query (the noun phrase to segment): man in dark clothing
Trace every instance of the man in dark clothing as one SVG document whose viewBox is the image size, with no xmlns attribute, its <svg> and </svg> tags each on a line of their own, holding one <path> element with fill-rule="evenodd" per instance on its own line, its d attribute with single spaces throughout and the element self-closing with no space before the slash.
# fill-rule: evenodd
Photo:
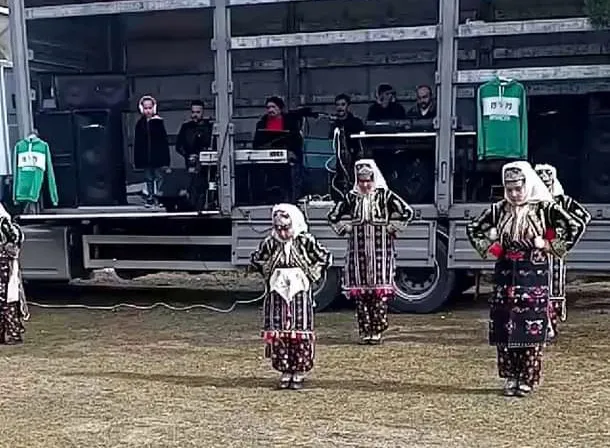
<svg viewBox="0 0 610 448">
<path fill-rule="evenodd" d="M 204 102 L 195 99 L 191 104 L 191 120 L 182 124 L 177 137 L 175 149 L 184 159 L 189 174 L 190 180 L 186 193 L 192 206 L 198 210 L 203 209 L 209 209 L 216 198 L 205 193 L 213 193 L 216 185 L 217 166 L 200 166 L 199 159 L 199 153 L 203 151 L 212 150 L 213 120 L 204 117 Z"/>
<path fill-rule="evenodd" d="M 317 118 L 320 114 L 312 112 L 311 108 L 305 107 L 287 112 L 284 101 L 279 96 L 273 96 L 266 99 L 265 104 L 266 112 L 257 123 L 253 144 L 253 149 L 259 149 L 268 146 L 281 146 L 288 151 L 291 160 L 290 169 L 285 174 L 286 179 L 282 182 L 283 186 L 269 187 L 262 200 L 273 202 L 295 202 L 300 198 L 303 179 L 303 137 L 301 133 L 304 118 Z M 270 144 L 267 132 L 277 132 L 276 144 Z M 277 178 L 280 173 L 274 173 L 273 178 Z M 255 170 L 258 178 L 259 170 Z"/>
<path fill-rule="evenodd" d="M 365 129 L 362 120 L 354 115 L 350 112 L 351 98 L 346 94 L 340 94 L 335 99 L 336 113 L 330 129 L 330 138 L 334 140 L 335 150 L 340 149 L 336 155 L 336 173 L 332 180 L 331 196 L 334 200 L 338 200 L 353 187 L 353 175 L 355 162 L 363 156 L 361 152 L 361 146 L 359 141 L 351 138 L 351 135 L 360 133 Z M 334 135 L 337 128 L 341 130 L 341 134 L 337 136 Z"/>
<path fill-rule="evenodd" d="M 416 104 L 410 108 L 407 114 L 408 118 L 416 120 L 421 119 L 434 119 L 436 116 L 436 105 L 432 95 L 432 90 L 430 86 L 425 85 L 417 86 L 416 93 Z"/>
<path fill-rule="evenodd" d="M 393 87 L 388 84 L 382 84 L 378 86 L 377 93 L 377 101 L 369 108 L 367 116 L 367 121 L 381 122 L 386 121 L 402 120 L 406 119 L 406 112 L 403 106 L 396 101 L 396 93 Z"/>
<path fill-rule="evenodd" d="M 203 117 L 204 109 L 204 103 L 198 99 L 191 102 L 191 120 L 182 124 L 177 137 L 175 148 L 178 153 L 185 159 L 185 165 L 189 167 L 189 160 L 195 156 L 198 158 L 199 152 L 211 149 L 212 143 L 212 137 L 213 125 L 211 119 Z"/>
</svg>

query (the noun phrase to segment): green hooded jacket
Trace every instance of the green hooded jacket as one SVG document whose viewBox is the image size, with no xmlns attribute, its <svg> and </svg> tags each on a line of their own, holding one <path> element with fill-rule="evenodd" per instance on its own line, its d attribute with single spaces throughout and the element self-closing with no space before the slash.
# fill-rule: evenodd
<svg viewBox="0 0 610 448">
<path fill-rule="evenodd" d="M 13 181 L 13 199 L 15 203 L 28 202 L 39 202 L 41 191 L 46 171 L 50 197 L 53 205 L 57 206 L 58 202 L 58 195 L 49 147 L 47 143 L 35 136 L 31 136 L 27 138 L 19 141 L 16 145 L 14 150 Z"/>
</svg>

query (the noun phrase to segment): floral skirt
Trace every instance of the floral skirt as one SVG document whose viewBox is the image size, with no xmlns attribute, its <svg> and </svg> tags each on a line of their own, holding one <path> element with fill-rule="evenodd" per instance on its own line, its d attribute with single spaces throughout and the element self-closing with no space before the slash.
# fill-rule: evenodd
<svg viewBox="0 0 610 448">
<path fill-rule="evenodd" d="M 519 252 L 508 251 L 503 258 L 496 262 L 494 277 L 495 283 L 495 288 L 490 301 L 489 344 L 512 348 L 523 347 L 530 347 L 545 343 L 549 324 L 549 298 L 548 275 L 549 264 L 546 254 L 536 249 L 531 251 Z"/>
</svg>

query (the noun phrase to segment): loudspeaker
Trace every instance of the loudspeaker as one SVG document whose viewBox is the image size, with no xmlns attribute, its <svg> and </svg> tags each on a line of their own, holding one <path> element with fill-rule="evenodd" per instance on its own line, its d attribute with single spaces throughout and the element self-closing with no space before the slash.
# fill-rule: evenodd
<svg viewBox="0 0 610 448">
<path fill-rule="evenodd" d="M 35 118 L 35 124 L 40 138 L 47 142 L 50 148 L 51 156 L 59 198 L 58 207 L 72 208 L 78 206 L 78 172 L 76 162 L 75 139 L 72 112 L 46 112 L 38 114 Z M 52 208 L 48 192 L 48 185 L 45 174 L 42 197 L 44 208 Z"/>
<path fill-rule="evenodd" d="M 79 181 L 78 196 L 80 205 L 98 206 L 126 205 L 126 195 L 125 166 L 123 152 L 122 130 L 120 113 L 112 113 L 108 110 L 78 110 L 73 113 L 74 126 L 76 141 L 76 158 L 78 162 Z"/>
<path fill-rule="evenodd" d="M 84 109 L 93 108 L 108 109 L 121 108 L 127 104 L 128 98 L 128 82 L 126 77 L 122 75 L 61 75 L 55 77 L 55 92 L 58 109 L 63 110 Z"/>
</svg>

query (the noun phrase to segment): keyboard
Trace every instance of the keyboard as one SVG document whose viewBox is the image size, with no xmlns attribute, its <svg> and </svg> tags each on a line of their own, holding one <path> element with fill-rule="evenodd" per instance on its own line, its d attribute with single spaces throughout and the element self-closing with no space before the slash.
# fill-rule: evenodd
<svg viewBox="0 0 610 448">
<path fill-rule="evenodd" d="M 284 149 L 258 149 L 256 150 L 246 149 L 244 150 L 236 150 L 234 154 L 234 159 L 236 164 L 288 164 L 288 151 Z M 199 155 L 199 161 L 200 165 L 216 165 L 218 162 L 218 151 L 202 151 Z"/>
<path fill-rule="evenodd" d="M 412 120 L 389 120 L 381 122 L 367 121 L 365 124 L 365 129 L 367 133 L 378 134 L 382 133 L 387 134 L 402 132 L 408 130 L 411 126 Z"/>
<path fill-rule="evenodd" d="M 244 150 L 236 150 L 234 159 L 236 164 L 288 164 L 288 151 L 284 149 L 263 149 L 251 150 L 248 149 Z"/>
</svg>

